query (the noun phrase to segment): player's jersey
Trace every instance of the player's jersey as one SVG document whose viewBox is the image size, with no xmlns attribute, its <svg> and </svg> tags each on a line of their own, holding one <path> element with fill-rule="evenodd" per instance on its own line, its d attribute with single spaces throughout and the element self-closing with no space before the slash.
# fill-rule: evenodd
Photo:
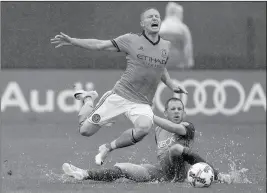
<svg viewBox="0 0 267 193">
<path fill-rule="evenodd" d="M 122 97 L 134 102 L 138 103 L 151 104 L 159 82 L 160 82 L 162 74 L 167 63 L 170 47 L 170 42 L 163 39 L 159 37 L 158 41 L 154 43 L 148 39 L 148 38 L 144 33 L 140 34 L 135 34 L 129 33 L 124 35 L 120 36 L 112 41 L 113 45 L 120 51 L 126 53 L 127 66 L 125 71 L 119 80 L 115 85 L 113 89 L 115 93 Z"/>
<path fill-rule="evenodd" d="M 193 125 L 193 124 L 188 122 L 189 124 L 190 125 L 186 126 L 186 135 L 180 135 L 173 133 L 169 132 L 165 130 L 160 127 L 156 127 L 155 130 L 155 138 L 157 145 L 157 155 L 159 158 L 167 152 L 170 147 L 175 144 L 180 144 L 186 147 L 189 147 L 191 141 L 192 142 L 194 139 L 195 129 Z"/>
</svg>

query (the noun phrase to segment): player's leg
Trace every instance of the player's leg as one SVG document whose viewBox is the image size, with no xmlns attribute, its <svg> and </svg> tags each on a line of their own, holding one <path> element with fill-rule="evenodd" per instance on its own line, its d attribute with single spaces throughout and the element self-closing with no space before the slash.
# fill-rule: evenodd
<svg viewBox="0 0 267 193">
<path fill-rule="evenodd" d="M 129 163 L 117 163 L 115 166 L 119 167 L 124 175 L 125 178 L 133 180 L 137 182 L 144 182 L 160 180 L 161 179 L 163 175 L 161 170 L 155 166 L 150 164 L 144 164 L 140 165 Z"/>
<path fill-rule="evenodd" d="M 129 129 L 124 132 L 121 136 L 112 142 L 111 142 L 110 146 L 111 150 L 122 148 L 133 145 L 138 142 L 142 140 L 149 132 L 153 125 L 153 112 L 150 106 L 145 104 L 139 104 L 131 103 L 128 107 L 129 110 L 125 114 L 128 119 L 130 119 L 134 126 L 134 128 Z"/>
<path fill-rule="evenodd" d="M 88 137 L 93 135 L 94 134 L 103 126 L 108 124 L 112 122 L 115 117 L 125 112 L 125 110 L 122 106 L 123 102 L 124 104 L 124 99 L 117 95 L 112 91 L 109 91 L 104 94 L 95 107 L 91 113 L 85 117 L 85 119 L 81 125 L 79 130 L 81 134 Z"/>
<path fill-rule="evenodd" d="M 151 108 L 149 105 L 141 104 L 134 104 L 131 102 L 129 102 L 128 107 L 129 110 L 127 111 L 126 116 L 131 120 L 134 125 L 134 128 L 129 129 L 125 131 L 116 139 L 110 143 L 105 144 L 99 147 L 99 153 L 95 158 L 97 166 L 98 165 L 102 165 L 108 153 L 113 150 L 130 146 L 142 140 L 149 132 L 149 131 L 153 124 L 153 113 Z"/>
<path fill-rule="evenodd" d="M 89 117 L 92 112 L 94 108 L 94 102 L 97 97 L 98 97 L 98 93 L 95 91 L 91 91 L 79 90 L 75 85 L 74 87 L 75 91 L 74 93 L 74 97 L 76 100 L 80 100 L 82 102 L 82 106 L 78 114 L 79 128 L 80 133 L 83 135 L 89 136 L 96 132 L 99 128 L 98 129 L 97 126 L 92 125 L 92 131 L 90 132 L 85 132 L 84 128 L 88 128 L 91 126 L 85 125 L 85 120 Z M 86 124 L 88 124 L 87 122 Z M 96 128 L 94 128 L 95 126 Z"/>
<path fill-rule="evenodd" d="M 166 152 L 165 152 L 159 156 L 158 157 L 159 163 L 164 175 L 166 181 L 170 181 L 174 179 L 175 177 L 175 166 L 171 161 L 170 157 L 170 153 L 167 149 Z"/>
<path fill-rule="evenodd" d="M 106 168 L 95 170 L 85 170 L 72 165 L 68 163 L 64 163 L 62 167 L 63 170 L 65 174 L 78 180 L 87 180 L 102 181 L 111 182 L 109 181 L 114 181 L 125 176 L 119 167 L 115 166 L 111 168 Z"/>
</svg>

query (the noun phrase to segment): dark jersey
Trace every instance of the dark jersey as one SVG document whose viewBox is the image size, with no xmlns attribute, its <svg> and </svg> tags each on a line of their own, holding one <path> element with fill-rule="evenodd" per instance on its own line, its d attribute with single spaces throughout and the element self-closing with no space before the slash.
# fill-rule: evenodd
<svg viewBox="0 0 267 193">
<path fill-rule="evenodd" d="M 170 147 L 175 144 L 180 144 L 186 147 L 189 147 L 190 143 L 194 140 L 195 129 L 193 125 L 194 124 L 187 122 L 190 124 L 184 128 L 186 128 L 186 135 L 180 135 L 173 133 L 169 132 L 165 130 L 160 127 L 156 127 L 155 132 L 155 137 L 157 145 L 157 156 L 159 157 L 169 150 Z"/>
</svg>

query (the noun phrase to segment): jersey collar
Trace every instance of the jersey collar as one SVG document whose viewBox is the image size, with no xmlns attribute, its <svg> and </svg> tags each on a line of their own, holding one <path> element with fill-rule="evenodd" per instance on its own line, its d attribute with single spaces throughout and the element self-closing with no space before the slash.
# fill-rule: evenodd
<svg viewBox="0 0 267 193">
<path fill-rule="evenodd" d="M 151 44 L 156 45 L 159 43 L 161 38 L 159 37 L 161 36 L 158 36 L 158 40 L 156 42 L 152 42 L 146 35 L 144 31 L 143 30 L 142 34 Z"/>
</svg>

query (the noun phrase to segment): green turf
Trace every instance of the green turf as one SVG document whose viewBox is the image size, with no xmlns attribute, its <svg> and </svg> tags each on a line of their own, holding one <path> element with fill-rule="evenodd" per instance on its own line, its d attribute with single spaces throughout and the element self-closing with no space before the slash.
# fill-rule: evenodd
<svg viewBox="0 0 267 193">
<path fill-rule="evenodd" d="M 110 193 L 117 192 L 142 193 L 146 192 L 161 193 L 178 192 L 185 193 L 189 193 L 193 192 L 202 193 L 216 192 L 247 193 L 265 192 L 266 188 L 266 123 L 259 124 L 255 123 L 245 124 L 213 124 L 195 123 L 197 130 L 202 133 L 198 137 L 195 143 L 195 147 L 199 153 L 223 172 L 227 172 L 230 168 L 229 164 L 233 161 L 239 167 L 244 167 L 249 169 L 247 177 L 253 184 L 244 184 L 244 183 L 228 185 L 222 184 L 213 184 L 210 188 L 198 189 L 190 187 L 186 184 L 180 184 L 164 183 L 160 184 L 154 183 L 135 183 L 130 181 L 120 180 L 115 183 L 107 183 L 88 181 L 81 183 L 76 182 L 62 175 L 61 166 L 64 162 L 69 162 L 82 168 L 98 168 L 94 163 L 94 157 L 97 152 L 98 146 L 117 137 L 126 128 L 130 126 L 128 123 L 118 123 L 114 127 L 101 129 L 97 134 L 90 138 L 82 137 L 77 131 L 76 126 L 73 122 L 68 122 L 64 124 L 48 124 L 35 122 L 21 123 L 2 123 L 2 158 L 1 156 L 3 184 L 2 192 L 13 193 L 17 192 L 24 193 L 30 192 L 35 193 L 43 192 L 56 193 L 63 192 L 69 193 L 73 192 L 86 193 L 94 192 L 99 193 L 106 192 Z M 115 151 L 109 156 L 107 162 L 103 167 L 108 167 L 113 165 L 117 162 L 149 163 L 156 163 L 155 144 L 152 133 L 141 142 L 135 146 Z M 10 169 L 12 172 L 12 176 L 7 174 Z"/>
</svg>

